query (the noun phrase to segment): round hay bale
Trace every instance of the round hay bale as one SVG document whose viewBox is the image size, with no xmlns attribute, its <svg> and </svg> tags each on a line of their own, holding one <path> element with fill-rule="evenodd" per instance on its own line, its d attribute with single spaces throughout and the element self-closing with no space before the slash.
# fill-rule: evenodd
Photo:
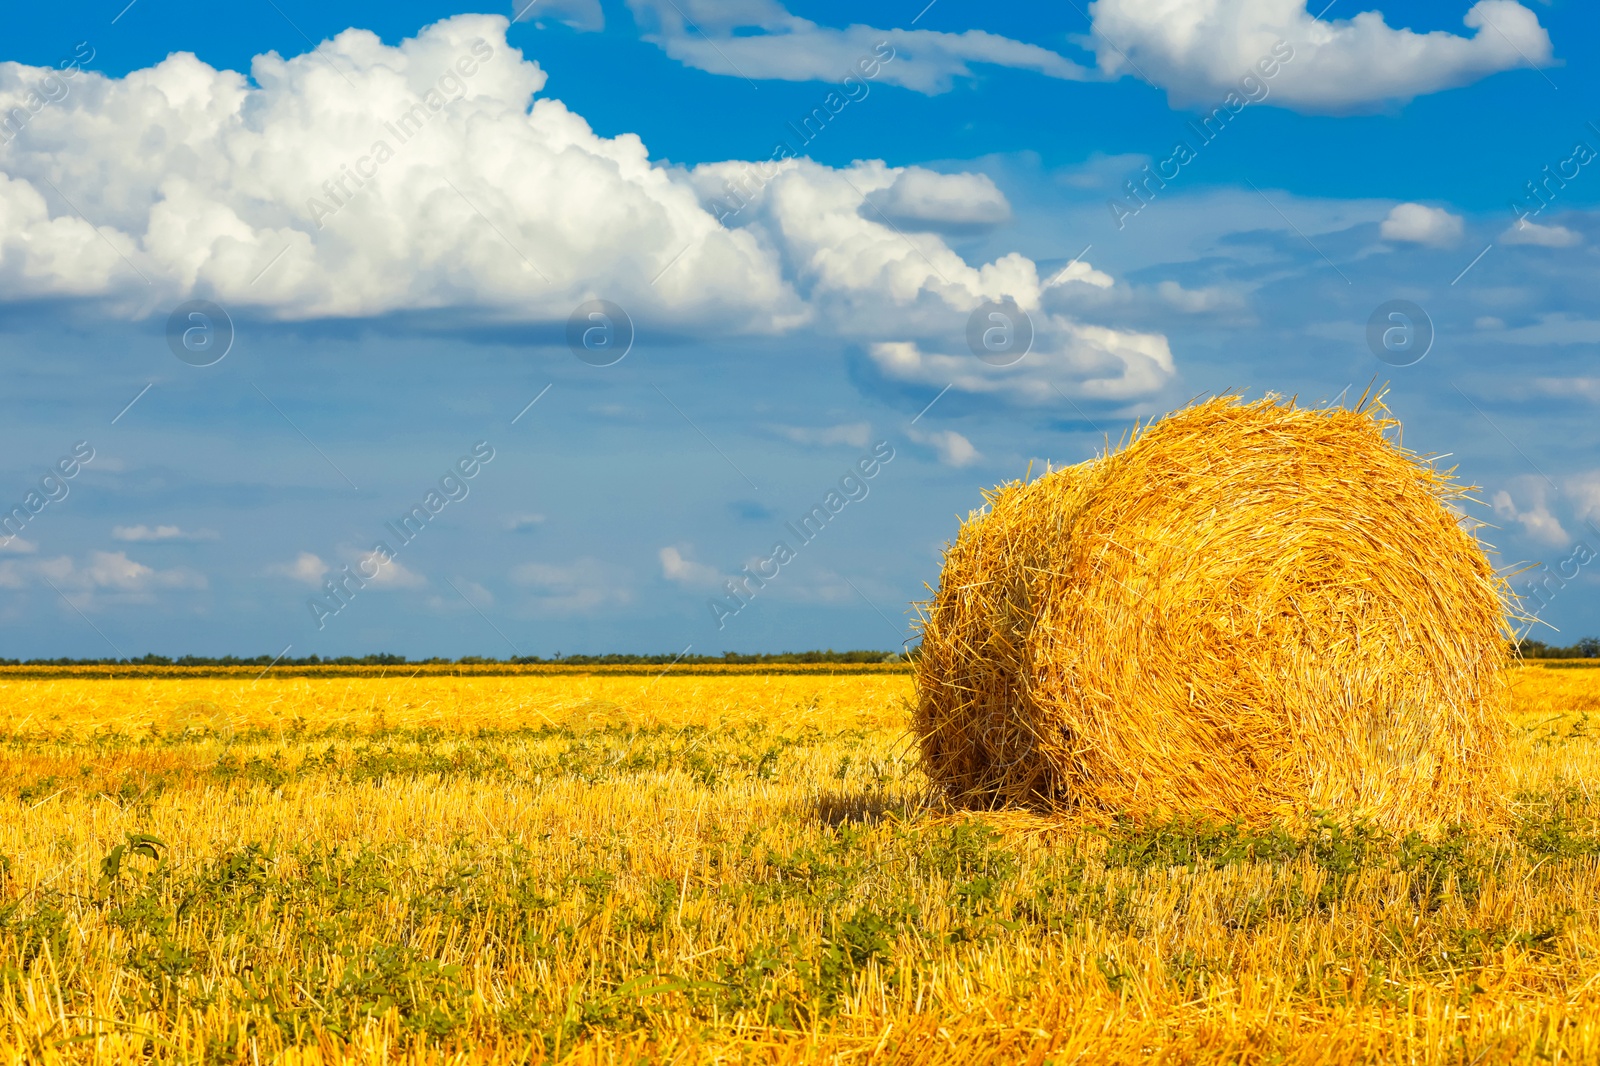
<svg viewBox="0 0 1600 1066">
<path fill-rule="evenodd" d="M 1092 820 L 1186 818 L 1266 822 L 1326 811 L 1393 829 L 1497 819 L 1502 803 L 1509 589 L 1451 503 L 1471 490 L 1403 448 L 1379 398 L 1357 408 L 1304 409 L 1273 398 L 1248 404 L 1227 396 L 1188 408 L 1147 427 L 1117 453 L 986 492 L 988 507 L 971 514 L 946 554 L 939 589 L 924 609 L 914 722 L 927 775 L 957 804 L 986 808 L 1012 803 L 1078 811 Z"/>
</svg>

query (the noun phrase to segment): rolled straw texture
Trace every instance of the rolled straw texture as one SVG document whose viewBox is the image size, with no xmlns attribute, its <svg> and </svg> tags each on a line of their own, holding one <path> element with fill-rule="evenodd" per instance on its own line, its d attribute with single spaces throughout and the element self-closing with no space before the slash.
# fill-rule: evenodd
<svg viewBox="0 0 1600 1066">
<path fill-rule="evenodd" d="M 924 767 L 935 785 L 958 804 L 985 808 L 1009 804 L 1076 810 L 1095 820 L 1185 817 L 1266 823 L 1325 811 L 1395 829 L 1498 820 L 1502 812 L 1510 590 L 1451 503 L 1471 490 L 1402 447 L 1381 399 L 1364 399 L 1358 408 L 1301 408 L 1275 398 L 1247 404 L 1228 396 L 1190 407 L 1136 432 L 1126 447 L 1086 463 L 994 489 L 948 548 L 938 590 L 925 608 L 914 717 Z"/>
</svg>

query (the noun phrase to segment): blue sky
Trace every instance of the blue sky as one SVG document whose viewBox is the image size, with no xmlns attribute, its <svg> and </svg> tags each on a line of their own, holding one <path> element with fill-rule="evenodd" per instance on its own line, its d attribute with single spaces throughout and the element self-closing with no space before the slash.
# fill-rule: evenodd
<svg viewBox="0 0 1600 1066">
<path fill-rule="evenodd" d="M 940 548 L 986 487 L 1043 462 L 1079 462 L 1144 418 L 1219 391 L 1296 394 L 1313 403 L 1384 381 L 1411 448 L 1449 453 L 1479 494 L 1501 566 L 1550 566 L 1539 613 L 1562 643 L 1600 630 L 1590 549 L 1600 550 L 1600 460 L 1596 456 L 1600 155 L 1592 11 L 1567 3 L 1387 4 L 1380 10 L 1248 0 L 1219 15 L 1202 3 L 787 5 L 767 0 L 541 0 L 529 8 L 135 0 L 62 12 L 34 6 L 12 14 L 0 51 L 0 352 L 5 382 L 0 481 L 7 509 L 47 482 L 50 499 L 0 551 L 0 654 L 469 654 L 893 647 L 908 637 L 909 604 L 937 580 Z M 966 347 L 971 310 L 1009 297 L 1036 326 L 1034 351 L 1011 367 L 980 363 Z M 1399 299 L 1423 309 L 1434 337 L 1424 359 L 1380 361 L 1366 339 L 1374 310 Z M 634 341 L 621 361 L 576 358 L 566 339 L 572 313 L 598 299 L 626 312 Z M 167 331 L 176 308 L 198 299 L 225 309 L 234 340 L 220 361 L 175 356 Z M 779 539 L 796 550 L 736 616 L 708 609 L 723 580 L 772 556 Z M 378 573 L 331 615 L 307 604 L 340 571 Z M 785 528 L 836 490 L 853 496 L 808 544 Z M 406 543 L 391 528 L 417 505 L 429 521 Z"/>
</svg>

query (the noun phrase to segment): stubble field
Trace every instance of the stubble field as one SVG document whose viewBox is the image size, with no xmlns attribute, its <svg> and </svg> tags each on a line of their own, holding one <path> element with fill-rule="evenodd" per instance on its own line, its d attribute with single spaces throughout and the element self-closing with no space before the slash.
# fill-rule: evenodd
<svg viewBox="0 0 1600 1066">
<path fill-rule="evenodd" d="M 1600 1059 L 1600 670 L 1529 666 L 1515 670 L 1513 765 L 1516 823 L 1503 832 L 1467 827 L 1432 840 L 1388 837 L 1334 822 L 1269 830 L 1187 825 L 1084 827 L 1013 812 L 961 815 L 930 801 L 906 735 L 907 673 L 528 673 L 516 676 L 113 677 L 0 676 L 0 1062 L 250 1062 L 408 1061 L 1090 1063 L 1129 1061 L 1481 1063 Z"/>
</svg>

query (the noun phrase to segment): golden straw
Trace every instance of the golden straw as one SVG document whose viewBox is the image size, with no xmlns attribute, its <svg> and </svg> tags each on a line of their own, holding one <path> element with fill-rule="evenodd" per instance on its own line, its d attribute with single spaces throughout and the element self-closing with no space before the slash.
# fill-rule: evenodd
<svg viewBox="0 0 1600 1066">
<path fill-rule="evenodd" d="M 1071 468 L 992 489 L 947 550 L 939 588 L 926 610 L 916 681 L 915 725 L 927 774 L 954 802 L 966 806 L 1024 805 L 1076 812 L 1090 819 L 1191 817 L 1264 822 L 1323 810 L 1395 829 L 1499 819 L 1503 798 L 1509 588 L 1451 504 L 1471 490 L 1402 447 L 1381 397 L 1364 397 L 1357 408 L 1298 408 L 1290 401 L 1222 397 L 1190 407 L 1138 431 L 1123 449 Z"/>
</svg>

